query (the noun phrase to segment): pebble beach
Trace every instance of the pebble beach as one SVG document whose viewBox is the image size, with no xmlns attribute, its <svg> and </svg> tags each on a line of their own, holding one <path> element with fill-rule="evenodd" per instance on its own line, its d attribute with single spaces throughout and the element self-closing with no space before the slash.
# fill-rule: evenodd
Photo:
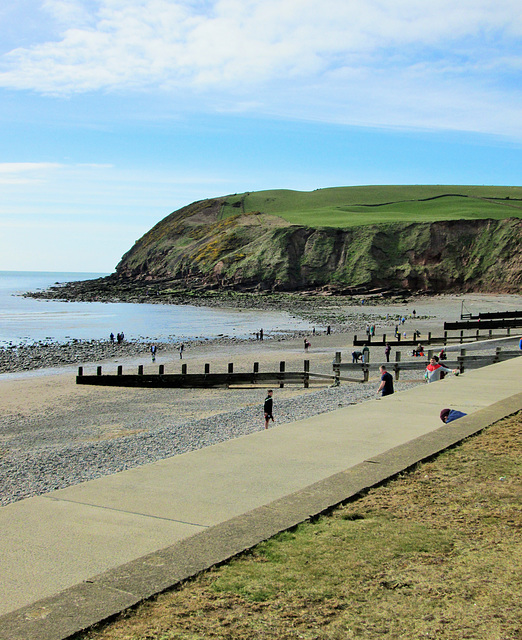
<svg viewBox="0 0 522 640">
<path fill-rule="evenodd" d="M 0 505 L 19 500 L 246 435 L 264 428 L 262 409 L 266 388 L 216 389 L 137 389 L 76 385 L 75 378 L 78 364 L 93 372 L 99 362 L 109 374 L 120 364 L 131 370 L 142 363 L 147 371 L 157 371 L 158 364 L 164 364 L 166 372 L 179 372 L 180 364 L 177 345 L 160 343 L 155 364 L 151 362 L 148 343 L 136 342 L 115 345 L 102 341 L 83 341 L 65 345 L 49 344 L 25 345 L 0 352 Z M 234 371 L 251 371 L 253 362 L 260 362 L 260 371 L 276 371 L 280 361 L 285 360 L 287 370 L 302 370 L 303 359 L 309 359 L 311 372 L 331 375 L 334 352 L 341 351 L 344 361 L 351 359 L 353 334 L 364 335 L 365 324 L 374 321 L 379 335 L 385 332 L 392 336 L 395 319 L 403 314 L 408 318 L 402 330 L 441 333 L 443 321 L 459 319 L 460 296 L 439 296 L 392 307 L 383 303 L 349 310 L 348 320 L 332 328 L 332 336 L 321 329 L 307 335 L 313 345 L 305 356 L 302 332 L 271 337 L 269 330 L 264 341 L 227 339 L 195 342 L 188 345 L 182 357 L 190 372 L 202 372 L 205 363 L 210 363 L 212 371 L 226 371 L 227 363 L 234 362 Z M 308 390 L 296 385 L 274 390 L 275 426 L 335 410 L 341 407 L 375 398 L 379 380 L 377 372 L 372 371 L 369 383 L 344 382 L 338 387 L 331 386 L 329 381 L 314 382 Z M 475 294 L 472 302 L 481 311 L 522 308 L 522 296 L 481 296 Z M 395 392 L 424 382 L 420 370 L 402 373 Z M 375 346 L 371 362 L 383 362 L 383 349 Z M 416 307 L 416 319 L 410 314 Z"/>
</svg>

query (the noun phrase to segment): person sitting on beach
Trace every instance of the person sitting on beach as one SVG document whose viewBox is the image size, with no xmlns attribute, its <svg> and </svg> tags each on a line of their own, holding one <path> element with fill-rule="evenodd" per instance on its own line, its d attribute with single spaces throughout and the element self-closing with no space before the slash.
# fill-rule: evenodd
<svg viewBox="0 0 522 640">
<path fill-rule="evenodd" d="M 457 419 L 467 415 L 467 414 L 457 410 L 453 410 L 448 408 L 444 408 L 440 413 L 440 419 L 446 424 L 447 424 Z"/>
<path fill-rule="evenodd" d="M 460 370 L 456 369 L 452 370 L 440 364 L 438 356 L 433 356 L 430 361 L 430 364 L 426 367 L 425 374 L 425 380 L 429 383 L 439 381 L 442 373 L 453 373 L 458 376 Z"/>
</svg>

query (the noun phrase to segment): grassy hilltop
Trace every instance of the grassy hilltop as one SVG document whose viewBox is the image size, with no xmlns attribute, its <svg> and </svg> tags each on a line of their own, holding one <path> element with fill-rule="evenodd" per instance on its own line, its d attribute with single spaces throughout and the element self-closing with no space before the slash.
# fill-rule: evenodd
<svg viewBox="0 0 522 640">
<path fill-rule="evenodd" d="M 169 215 L 145 234 L 121 260 L 111 281 L 123 283 L 165 282 L 164 290 L 228 288 L 240 290 L 294 290 L 326 288 L 343 293 L 374 289 L 408 289 L 414 291 L 466 291 L 519 292 L 522 284 L 522 187 L 426 186 L 368 186 L 331 188 L 307 192 L 280 190 L 235 194 L 193 203 Z"/>
<path fill-rule="evenodd" d="M 341 228 L 379 224 L 409 222 L 433 222 L 462 219 L 473 220 L 490 218 L 496 220 L 512 217 L 522 217 L 522 187 L 450 186 L 369 186 L 328 188 L 307 192 L 284 190 L 263 191 L 236 195 L 227 197 L 221 212 L 222 217 L 254 211 L 279 216 L 291 224 L 319 227 L 323 226 Z"/>
</svg>

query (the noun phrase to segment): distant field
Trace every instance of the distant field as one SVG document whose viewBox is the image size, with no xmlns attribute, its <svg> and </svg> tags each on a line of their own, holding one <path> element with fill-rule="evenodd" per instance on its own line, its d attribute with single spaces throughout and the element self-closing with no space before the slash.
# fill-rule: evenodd
<svg viewBox="0 0 522 640">
<path fill-rule="evenodd" d="M 522 187 L 452 186 L 379 186 L 327 188 L 309 192 L 285 190 L 262 191 L 230 196 L 222 210 L 223 217 L 243 212 L 257 212 L 280 216 L 290 223 L 314 227 L 325 226 L 342 228 L 382 223 L 405 222 L 429 222 L 460 219 L 501 219 L 513 217 L 522 218 Z"/>
</svg>

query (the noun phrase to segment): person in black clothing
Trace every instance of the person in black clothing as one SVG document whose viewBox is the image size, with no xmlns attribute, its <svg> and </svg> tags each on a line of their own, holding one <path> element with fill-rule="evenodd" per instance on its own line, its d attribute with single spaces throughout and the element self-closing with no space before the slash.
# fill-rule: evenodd
<svg viewBox="0 0 522 640">
<path fill-rule="evenodd" d="M 380 365 L 381 378 L 381 382 L 379 387 L 377 391 L 377 394 L 382 391 L 382 395 L 383 397 L 394 393 L 393 382 L 393 377 L 386 369 L 386 365 Z"/>
<path fill-rule="evenodd" d="M 270 420 L 274 421 L 273 412 L 273 397 L 272 399 L 273 391 L 269 390 L 265 399 L 264 406 L 265 429 L 268 429 L 268 425 Z"/>
</svg>

